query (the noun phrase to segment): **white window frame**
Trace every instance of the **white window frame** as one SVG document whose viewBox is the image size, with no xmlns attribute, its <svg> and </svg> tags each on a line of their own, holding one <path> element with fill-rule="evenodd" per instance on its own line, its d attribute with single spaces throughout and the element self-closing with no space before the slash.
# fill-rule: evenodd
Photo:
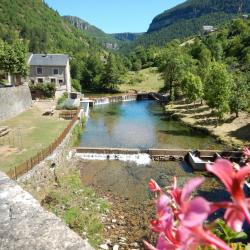
<svg viewBox="0 0 250 250">
<path fill-rule="evenodd" d="M 36 67 L 36 74 L 38 75 L 42 75 L 43 73 L 43 67 Z M 42 73 L 38 73 L 38 68 L 41 69 Z"/>
<path fill-rule="evenodd" d="M 59 72 L 59 68 L 53 68 L 52 71 L 53 75 L 60 75 L 59 74 Z M 54 73 L 54 70 L 57 70 L 58 72 L 57 74 Z"/>
</svg>

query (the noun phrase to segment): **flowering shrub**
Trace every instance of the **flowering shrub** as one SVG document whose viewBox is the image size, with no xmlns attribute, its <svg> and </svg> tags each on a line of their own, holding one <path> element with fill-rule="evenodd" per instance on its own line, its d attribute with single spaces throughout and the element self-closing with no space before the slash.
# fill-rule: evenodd
<svg viewBox="0 0 250 250">
<path fill-rule="evenodd" d="M 204 181 L 204 177 L 197 177 L 187 182 L 183 188 L 178 187 L 176 176 L 172 185 L 165 194 L 158 184 L 153 180 L 150 181 L 149 186 L 150 191 L 154 193 L 156 198 L 156 211 L 157 215 L 155 219 L 151 221 L 151 230 L 159 235 L 156 247 L 147 242 L 144 242 L 148 250 L 154 250 L 195 249 L 201 246 L 205 246 L 227 250 L 231 249 L 223 239 L 228 242 L 232 237 L 242 237 L 237 233 L 242 231 L 243 222 L 246 221 L 250 224 L 250 198 L 247 198 L 243 190 L 243 188 L 246 178 L 250 176 L 250 149 L 243 150 L 246 160 L 245 166 L 241 168 L 235 165 L 228 160 L 220 159 L 213 164 L 207 164 L 207 170 L 217 176 L 223 183 L 231 196 L 231 201 L 219 202 L 209 202 L 201 197 L 192 198 L 191 193 L 201 185 Z M 224 232 L 228 237 L 222 237 L 222 233 L 215 234 L 211 231 L 212 227 L 207 222 L 207 217 L 220 208 L 225 208 L 224 221 L 220 220 L 218 223 L 220 227 L 224 228 Z M 217 235 L 221 237 L 220 239 Z"/>
</svg>

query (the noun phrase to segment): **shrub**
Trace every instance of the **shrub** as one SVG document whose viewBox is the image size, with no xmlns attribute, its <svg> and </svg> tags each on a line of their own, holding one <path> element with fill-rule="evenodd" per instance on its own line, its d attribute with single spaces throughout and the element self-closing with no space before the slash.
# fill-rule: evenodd
<svg viewBox="0 0 250 250">
<path fill-rule="evenodd" d="M 66 92 L 64 92 L 62 96 L 58 99 L 57 104 L 58 106 L 62 106 L 60 105 L 64 104 L 65 101 L 68 97 L 68 93 Z"/>
<path fill-rule="evenodd" d="M 31 85 L 30 84 L 30 89 L 33 96 L 43 98 L 54 98 L 55 94 L 56 88 L 55 84 L 51 83 L 39 83 L 41 84 Z"/>
</svg>

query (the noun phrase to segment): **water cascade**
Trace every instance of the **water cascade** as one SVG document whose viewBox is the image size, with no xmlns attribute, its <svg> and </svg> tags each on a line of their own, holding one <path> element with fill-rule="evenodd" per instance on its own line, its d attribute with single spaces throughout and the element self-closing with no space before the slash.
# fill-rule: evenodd
<svg viewBox="0 0 250 250">
<path fill-rule="evenodd" d="M 124 154 L 106 154 L 88 153 L 77 153 L 76 152 L 75 157 L 85 160 L 98 160 L 102 161 L 109 160 L 114 160 L 128 162 L 133 162 L 137 164 L 138 165 L 150 165 L 151 161 L 151 159 L 149 155 L 147 154 L 132 154 L 128 155 Z"/>
<path fill-rule="evenodd" d="M 109 104 L 110 103 L 109 98 L 98 98 L 97 100 L 96 98 L 94 104 L 96 105 L 100 105 Z"/>
</svg>

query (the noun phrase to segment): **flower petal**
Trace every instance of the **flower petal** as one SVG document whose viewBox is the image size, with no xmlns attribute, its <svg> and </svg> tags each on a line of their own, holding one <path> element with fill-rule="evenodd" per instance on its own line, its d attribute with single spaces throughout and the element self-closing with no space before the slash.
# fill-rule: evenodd
<svg viewBox="0 0 250 250">
<path fill-rule="evenodd" d="M 165 234 L 160 234 L 160 235 L 157 242 L 157 250 L 174 250 L 178 247 L 168 241 L 164 235 Z"/>
<path fill-rule="evenodd" d="M 232 185 L 233 179 L 235 172 L 234 170 L 231 162 L 227 160 L 222 159 L 218 159 L 214 164 L 207 164 L 206 167 L 209 172 L 211 172 L 219 178 L 224 184 L 228 191 L 228 192 L 232 193 Z"/>
<path fill-rule="evenodd" d="M 182 225 L 188 228 L 191 228 L 199 226 L 203 224 L 203 223 L 207 218 L 210 212 L 210 208 L 209 204 L 205 199 L 201 197 L 196 197 L 198 198 L 195 198 L 188 203 L 187 206 L 183 212 L 183 218 L 181 222 Z"/>
<path fill-rule="evenodd" d="M 194 178 L 190 180 L 184 185 L 181 196 L 181 201 L 185 201 L 189 199 L 192 192 L 199 186 L 204 182 L 205 178 L 203 177 L 197 177 L 195 178 Z"/>
<path fill-rule="evenodd" d="M 168 205 L 170 201 L 170 198 L 166 195 L 164 194 L 163 193 L 157 201 L 156 205 L 157 209 L 157 213 L 160 214 L 161 214 L 161 211 L 164 211 Z"/>
<path fill-rule="evenodd" d="M 241 232 L 242 231 L 242 227 L 245 219 L 245 214 L 240 211 L 236 209 L 232 208 L 228 208 L 225 213 L 224 217 L 226 221 L 228 226 L 232 228 L 233 230 L 237 232 Z"/>
<path fill-rule="evenodd" d="M 151 179 L 148 185 L 149 188 L 151 192 L 158 192 L 159 191 L 160 193 L 161 189 L 160 186 L 157 184 L 155 180 Z"/>
</svg>

